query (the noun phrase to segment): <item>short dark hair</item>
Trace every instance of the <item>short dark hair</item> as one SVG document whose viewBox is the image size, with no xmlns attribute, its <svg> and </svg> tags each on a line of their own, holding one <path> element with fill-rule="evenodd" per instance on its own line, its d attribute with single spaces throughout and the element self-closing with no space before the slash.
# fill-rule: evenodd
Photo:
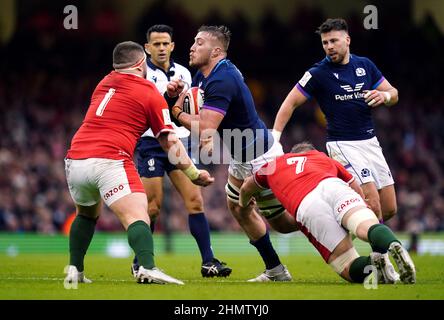
<svg viewBox="0 0 444 320">
<path fill-rule="evenodd" d="M 154 25 L 149 28 L 146 33 L 146 37 L 148 42 L 150 41 L 150 37 L 151 33 L 155 32 L 160 33 L 167 33 L 170 35 L 171 41 L 173 37 L 173 29 L 171 26 L 163 24 L 156 24 L 158 25 Z"/>
<path fill-rule="evenodd" d="M 342 30 L 348 33 L 348 25 L 346 21 L 344 19 L 340 18 L 329 18 L 321 24 L 318 28 L 316 32 L 318 34 L 327 33 L 333 30 L 336 31 L 340 31 Z"/>
<path fill-rule="evenodd" d="M 218 39 L 222 44 L 225 52 L 227 51 L 230 43 L 231 37 L 231 32 L 227 27 L 222 25 L 218 26 L 212 26 L 202 25 L 198 30 L 198 32 L 207 32 Z"/>
<path fill-rule="evenodd" d="M 293 146 L 291 150 L 291 153 L 302 153 L 307 152 L 312 150 L 316 150 L 312 143 L 308 142 L 309 141 L 304 141 Z"/>
<path fill-rule="evenodd" d="M 113 51 L 113 68 L 118 69 L 122 69 L 127 68 L 135 64 L 144 54 L 144 48 L 139 44 L 132 41 L 126 41 L 124 42 L 118 43 L 115 47 Z"/>
</svg>

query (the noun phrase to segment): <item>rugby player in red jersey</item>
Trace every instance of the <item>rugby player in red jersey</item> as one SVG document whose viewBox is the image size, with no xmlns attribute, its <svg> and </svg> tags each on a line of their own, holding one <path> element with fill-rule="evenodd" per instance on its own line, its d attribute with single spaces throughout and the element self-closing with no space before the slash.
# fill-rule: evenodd
<svg viewBox="0 0 444 320">
<path fill-rule="evenodd" d="M 154 85 L 146 79 L 146 57 L 143 47 L 136 43 L 128 41 L 117 44 L 113 52 L 113 66 L 115 70 L 103 78 L 94 90 L 88 110 L 81 126 L 73 138 L 65 160 L 65 170 L 70 193 L 76 205 L 77 215 L 70 230 L 70 261 L 65 282 L 92 282 L 84 276 L 84 257 L 92 238 L 103 201 L 117 216 L 127 231 L 129 245 L 134 251 L 139 261 L 140 267 L 135 277 L 138 283 L 168 283 L 183 284 L 183 282 L 167 275 L 154 266 L 153 241 L 147 209 L 147 200 L 142 183 L 133 162 L 133 154 L 137 140 L 150 127 L 161 146 L 180 170 L 197 185 L 206 186 L 212 183 L 214 179 L 204 170 L 198 170 L 191 161 L 182 143 L 177 138 L 172 127 L 167 104 Z"/>
<path fill-rule="evenodd" d="M 286 213 L 288 219 L 295 219 L 300 229 L 315 247 L 327 263 L 342 277 L 351 282 L 363 282 L 370 271 L 369 265 L 373 265 L 378 272 L 378 277 L 381 282 L 388 283 L 394 283 L 399 280 L 397 273 L 388 268 L 382 255 L 387 252 L 391 254 L 398 267 L 401 281 L 405 283 L 415 283 L 416 279 L 415 267 L 408 253 L 402 246 L 400 242 L 386 225 L 380 224 L 376 215 L 367 205 L 363 199 L 363 193 L 359 185 L 351 174 L 338 162 L 318 151 L 309 143 L 302 143 L 294 146 L 289 154 L 285 154 L 266 164 L 252 176 L 246 179 L 241 188 L 240 197 L 240 205 L 244 207 L 255 204 L 251 200 L 253 195 L 265 189 L 271 189 L 288 213 Z M 365 257 L 359 255 L 354 247 L 348 231 L 362 240 L 370 243 L 375 252 Z"/>
</svg>

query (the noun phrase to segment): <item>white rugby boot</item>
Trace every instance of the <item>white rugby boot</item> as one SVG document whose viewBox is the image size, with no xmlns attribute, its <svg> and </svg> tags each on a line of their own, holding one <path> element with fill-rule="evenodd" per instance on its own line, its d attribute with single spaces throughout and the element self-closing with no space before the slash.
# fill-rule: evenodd
<svg viewBox="0 0 444 320">
<path fill-rule="evenodd" d="M 75 283 L 73 282 L 82 283 L 92 283 L 92 281 L 84 276 L 84 272 L 79 272 L 76 267 L 77 266 L 71 265 L 69 265 L 67 270 L 66 271 L 67 275 L 65 278 L 65 282 L 68 283 Z"/>
<path fill-rule="evenodd" d="M 405 248 L 403 248 L 401 244 L 397 242 L 394 242 L 390 244 L 388 251 L 393 258 L 396 264 L 397 264 L 398 270 L 400 274 L 400 278 L 403 283 L 410 284 L 414 284 L 416 281 L 416 271 L 415 266 L 409 254 Z"/>
<path fill-rule="evenodd" d="M 267 268 L 265 271 L 255 278 L 247 280 L 249 281 L 247 282 L 261 282 L 280 281 L 278 282 L 291 281 L 292 277 L 290 273 L 285 265 L 280 264 L 280 265 L 274 268 L 269 270 Z"/>
<path fill-rule="evenodd" d="M 399 282 L 400 276 L 395 270 L 387 254 L 382 254 L 377 252 L 373 252 L 370 254 L 371 264 L 376 267 L 377 271 L 378 283 L 393 284 Z"/>
<path fill-rule="evenodd" d="M 161 271 L 159 268 L 155 267 L 151 269 L 146 269 L 142 266 L 140 266 L 138 270 L 136 275 L 136 279 L 137 283 L 150 284 L 148 283 L 165 284 L 171 283 L 172 284 L 184 285 L 184 283 L 183 282 L 168 275 Z"/>
</svg>

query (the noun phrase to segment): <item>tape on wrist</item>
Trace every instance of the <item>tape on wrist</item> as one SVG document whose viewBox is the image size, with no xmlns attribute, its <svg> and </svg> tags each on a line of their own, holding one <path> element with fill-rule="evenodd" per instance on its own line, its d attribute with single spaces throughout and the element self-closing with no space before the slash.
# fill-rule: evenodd
<svg viewBox="0 0 444 320">
<path fill-rule="evenodd" d="M 180 113 L 183 111 L 179 106 L 175 105 L 174 105 L 171 110 L 173 112 L 171 112 L 173 116 L 173 117 L 177 119 Z M 179 110 L 178 111 L 178 112 L 175 111 Z"/>
<path fill-rule="evenodd" d="M 385 99 L 384 104 L 388 104 L 390 102 L 391 98 L 391 94 L 389 92 L 385 91 L 383 91 L 384 96 L 385 94 Z"/>
<path fill-rule="evenodd" d="M 193 163 L 189 167 L 183 170 L 182 170 L 185 175 L 191 180 L 193 181 L 197 179 L 199 177 L 200 173 L 200 172 Z"/>
<path fill-rule="evenodd" d="M 178 121 L 180 116 L 180 115 L 185 112 L 183 111 L 181 111 L 178 113 L 177 114 L 175 117 Z"/>
<path fill-rule="evenodd" d="M 276 130 L 272 130 L 272 132 L 271 132 L 276 141 L 279 142 L 282 132 Z"/>
</svg>

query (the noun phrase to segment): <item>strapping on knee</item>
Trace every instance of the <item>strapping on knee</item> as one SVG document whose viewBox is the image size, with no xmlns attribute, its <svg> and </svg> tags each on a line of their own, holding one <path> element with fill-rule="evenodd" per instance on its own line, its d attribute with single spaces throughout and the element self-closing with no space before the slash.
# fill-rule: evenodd
<svg viewBox="0 0 444 320">
<path fill-rule="evenodd" d="M 352 234 L 356 236 L 358 226 L 363 222 L 366 221 L 371 220 L 375 220 L 376 223 L 378 223 L 378 219 L 373 211 L 367 208 L 362 208 L 351 214 L 351 216 L 349 217 L 345 226 Z"/>
<path fill-rule="evenodd" d="M 354 247 L 352 247 L 334 260 L 329 263 L 329 264 L 333 269 L 334 271 L 340 275 L 344 270 L 344 269 L 352 263 L 355 259 L 359 257 L 358 253 Z"/>
<path fill-rule="evenodd" d="M 227 195 L 227 199 L 237 204 L 239 204 L 240 188 L 239 188 L 233 184 L 229 179 L 227 183 L 225 186 L 225 190 Z"/>
</svg>

